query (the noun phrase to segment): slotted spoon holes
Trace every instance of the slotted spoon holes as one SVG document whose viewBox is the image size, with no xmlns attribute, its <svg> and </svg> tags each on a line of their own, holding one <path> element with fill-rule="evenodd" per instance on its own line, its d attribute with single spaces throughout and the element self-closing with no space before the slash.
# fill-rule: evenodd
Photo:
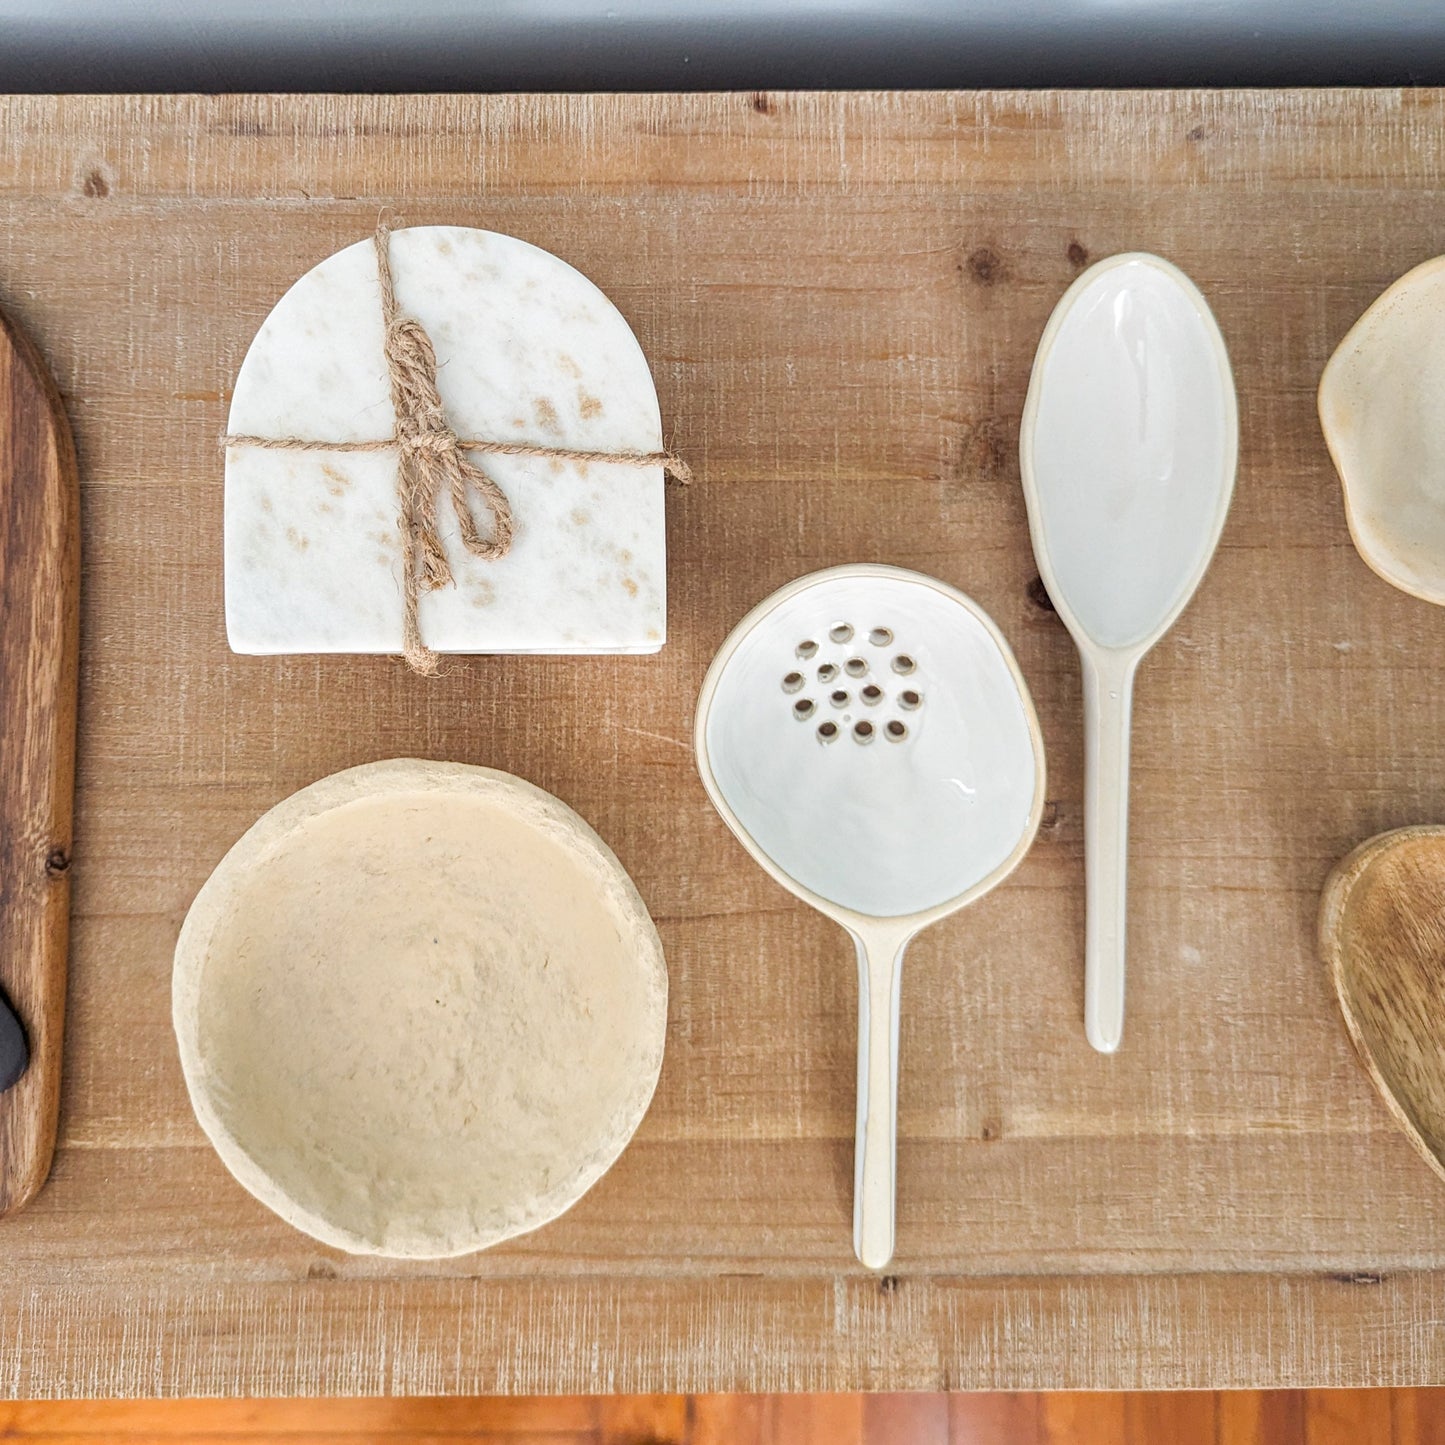
<svg viewBox="0 0 1445 1445">
<path fill-rule="evenodd" d="M 825 703 L 841 716 L 818 723 L 814 731 L 821 742 L 833 742 L 846 732 L 859 746 L 873 742 L 880 735 L 892 743 L 909 740 L 911 729 L 898 715 L 888 716 L 887 703 L 903 713 L 914 712 L 922 705 L 922 694 L 912 684 L 896 691 L 869 676 L 873 669 L 866 655 L 855 650 L 864 639 L 871 648 L 892 650 L 896 640 L 893 628 L 879 624 L 862 631 L 846 620 L 836 620 L 823 631 L 801 639 L 794 648 L 795 658 L 809 664 L 818 684 L 826 690 Z M 918 670 L 914 655 L 902 650 L 886 659 L 886 670 L 901 681 L 912 677 Z M 808 676 L 795 667 L 782 677 L 782 691 L 790 697 L 802 692 L 808 683 Z M 819 705 L 810 697 L 799 697 L 791 709 L 799 722 L 816 721 Z M 850 710 L 856 702 L 866 708 L 884 711 L 882 718 L 854 718 Z M 844 677 L 857 681 L 868 678 L 855 695 L 845 688 L 833 686 Z M 840 649 L 829 658 L 828 647 Z"/>
</svg>

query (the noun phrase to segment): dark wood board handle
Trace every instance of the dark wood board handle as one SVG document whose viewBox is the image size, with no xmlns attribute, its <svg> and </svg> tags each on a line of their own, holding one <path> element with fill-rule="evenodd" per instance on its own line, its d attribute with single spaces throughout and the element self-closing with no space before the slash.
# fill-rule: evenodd
<svg viewBox="0 0 1445 1445">
<path fill-rule="evenodd" d="M 0 313 L 0 987 L 24 1026 L 31 1056 L 26 1074 L 0 1096 L 0 1217 L 26 1204 L 42 1186 L 51 1167 L 58 1116 L 67 966 L 79 631 L 79 495 L 75 451 L 61 399 L 40 355 L 12 323 Z"/>
</svg>

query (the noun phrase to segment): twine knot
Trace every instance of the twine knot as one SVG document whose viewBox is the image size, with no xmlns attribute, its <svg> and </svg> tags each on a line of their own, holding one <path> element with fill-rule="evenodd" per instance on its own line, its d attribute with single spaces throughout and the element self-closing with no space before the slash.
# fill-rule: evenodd
<svg viewBox="0 0 1445 1445">
<path fill-rule="evenodd" d="M 454 577 L 437 529 L 441 498 L 450 498 L 464 548 L 481 559 L 498 560 L 510 551 L 516 530 L 511 504 L 501 487 L 465 454 L 469 452 L 658 467 L 686 486 L 692 473 L 679 457 L 665 452 L 601 451 L 460 438 L 448 423 L 438 385 L 438 365 L 434 347 L 422 324 L 399 313 L 389 255 L 390 230 L 383 222 L 374 234 L 384 332 L 383 346 L 395 419 L 393 437 L 372 442 L 330 442 L 231 434 L 221 437 L 222 445 L 294 450 L 371 452 L 395 448 L 398 454 L 399 523 L 403 545 L 403 653 L 412 670 L 431 676 L 438 670 L 437 656 L 422 640 L 419 624 L 420 593 L 449 585 Z M 473 500 L 483 505 L 488 521 L 480 522 Z"/>
<path fill-rule="evenodd" d="M 384 342 L 399 455 L 398 480 L 401 531 L 405 550 L 403 651 L 408 664 L 428 676 L 437 672 L 437 655 L 423 643 L 418 620 L 421 591 L 449 586 L 454 577 L 437 530 L 439 501 L 444 495 L 450 498 L 464 547 L 475 556 L 494 561 L 511 549 L 515 527 L 510 501 L 497 483 L 463 454 L 456 434 L 448 424 L 438 386 L 436 353 L 428 334 L 418 321 L 399 315 L 389 257 L 389 230 L 381 225 L 374 236 L 384 325 Z M 490 514 L 490 535 L 484 534 L 471 505 L 474 492 Z"/>
</svg>

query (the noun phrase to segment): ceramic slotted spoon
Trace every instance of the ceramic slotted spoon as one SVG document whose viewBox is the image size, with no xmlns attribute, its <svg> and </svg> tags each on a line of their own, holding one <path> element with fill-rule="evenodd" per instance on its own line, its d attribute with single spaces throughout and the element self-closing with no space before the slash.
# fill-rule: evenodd
<svg viewBox="0 0 1445 1445">
<path fill-rule="evenodd" d="M 1099 262 L 1078 278 L 1058 304 L 1038 345 L 1021 430 L 1020 463 L 1035 554 L 1045 588 L 1082 655 L 1085 705 L 1086 1035 L 1096 1050 L 1113 1053 L 1122 1039 L 1124 1011 L 1127 832 L 1132 688 L 1137 664 L 1172 625 L 1199 585 L 1215 550 L 1232 495 L 1237 455 L 1237 408 L 1229 357 L 1208 305 L 1183 272 L 1157 257 L 1133 252 Z"/>
<path fill-rule="evenodd" d="M 928 577 L 883 565 L 837 567 L 796 581 L 761 603 L 731 633 L 707 672 L 696 714 L 695 741 L 701 778 L 716 808 L 749 852 L 779 883 L 845 928 L 855 943 L 860 982 L 854 1249 L 863 1265 L 880 1270 L 893 1255 L 899 1007 L 903 953 L 916 932 L 979 897 L 1016 867 L 1036 833 L 1045 792 L 1042 741 L 1028 690 L 1007 645 L 990 619 L 965 595 Z"/>
</svg>

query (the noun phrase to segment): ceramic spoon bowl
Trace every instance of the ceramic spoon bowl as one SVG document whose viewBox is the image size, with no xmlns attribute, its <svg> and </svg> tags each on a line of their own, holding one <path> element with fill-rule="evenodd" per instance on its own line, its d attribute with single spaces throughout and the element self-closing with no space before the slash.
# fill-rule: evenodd
<svg viewBox="0 0 1445 1445">
<path fill-rule="evenodd" d="M 1348 1031 L 1366 1070 L 1408 1138 L 1437 1174 L 1445 1177 L 1445 977 L 1445 826 L 1416 826 L 1382 834 L 1361 845 L 1334 869 L 1323 894 L 1319 924 L 1320 945 Z"/>
<path fill-rule="evenodd" d="M 1157 257 L 1135 253 L 1108 258 L 1082 274 L 1057 305 L 1038 347 L 1022 424 L 1020 462 L 1035 555 L 1046 589 L 1082 655 L 1085 700 L 1086 1034 L 1096 1050 L 1112 1053 L 1121 1041 L 1124 1017 L 1126 864 L 1131 702 L 1134 673 L 1141 659 L 1172 625 L 1200 583 L 1214 552 L 1232 495 L 1237 453 L 1237 403 L 1227 351 L 1206 302 L 1184 273 Z"/>
</svg>

